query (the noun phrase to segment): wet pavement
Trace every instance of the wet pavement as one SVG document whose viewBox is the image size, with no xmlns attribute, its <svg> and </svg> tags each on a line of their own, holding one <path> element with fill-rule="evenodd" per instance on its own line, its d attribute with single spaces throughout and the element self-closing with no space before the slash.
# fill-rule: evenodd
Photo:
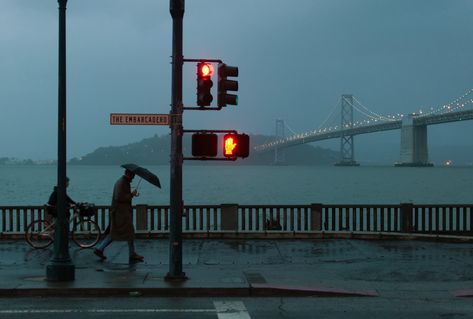
<svg viewBox="0 0 473 319">
<path fill-rule="evenodd" d="M 70 254 L 75 266 L 75 280 L 71 282 L 46 282 L 46 267 L 52 256 L 52 248 L 41 250 L 33 250 L 23 241 L 0 241 L 0 296 L 95 295 L 128 295 L 132 294 L 176 296 L 347 296 L 391 297 L 411 295 L 415 297 L 464 297 L 473 296 L 473 244 L 399 240 L 349 240 L 345 239 L 291 240 L 183 240 L 183 269 L 189 279 L 182 282 L 167 282 L 165 277 L 169 269 L 169 241 L 165 239 L 136 240 L 136 251 L 145 256 L 145 262 L 129 264 L 128 259 L 128 248 L 126 242 L 114 242 L 106 250 L 107 261 L 100 261 L 90 249 L 79 249 L 71 243 Z"/>
</svg>

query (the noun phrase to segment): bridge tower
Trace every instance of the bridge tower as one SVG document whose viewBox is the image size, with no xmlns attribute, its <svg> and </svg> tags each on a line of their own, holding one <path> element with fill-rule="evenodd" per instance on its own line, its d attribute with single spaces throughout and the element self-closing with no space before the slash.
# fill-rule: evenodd
<svg viewBox="0 0 473 319">
<path fill-rule="evenodd" d="M 284 165 L 286 162 L 285 154 L 285 149 L 280 147 L 276 146 L 274 150 L 274 164 L 277 165 Z M 276 119 L 276 138 L 277 140 L 286 138 L 285 137 L 285 124 L 284 120 L 280 119 Z"/>
<path fill-rule="evenodd" d="M 344 131 L 353 127 L 353 95 L 344 94 L 341 98 L 341 126 L 342 132 L 340 148 L 340 162 L 335 163 L 335 166 L 359 166 L 359 163 L 356 162 L 354 156 L 354 139 L 353 135 L 345 135 Z"/>
<path fill-rule="evenodd" d="M 415 125 L 412 115 L 409 115 L 403 118 L 401 128 L 401 139 L 400 162 L 394 164 L 397 166 L 424 167 L 433 166 L 433 164 L 428 161 L 427 127 L 427 125 Z"/>
</svg>

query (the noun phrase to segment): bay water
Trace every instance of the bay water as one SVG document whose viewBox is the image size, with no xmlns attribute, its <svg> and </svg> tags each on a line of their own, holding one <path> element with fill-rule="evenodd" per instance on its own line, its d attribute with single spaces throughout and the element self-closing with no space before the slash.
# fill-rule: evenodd
<svg viewBox="0 0 473 319">
<path fill-rule="evenodd" d="M 433 167 L 429 168 L 385 167 L 285 166 L 252 166 L 230 165 L 198 166 L 184 165 L 183 174 L 183 200 L 186 205 L 234 203 L 239 204 L 307 204 L 315 203 L 332 204 L 396 204 L 404 202 L 410 202 L 418 204 L 467 204 L 473 202 L 473 167 Z M 0 206 L 39 205 L 46 203 L 56 181 L 57 171 L 56 166 L 28 165 L 0 165 Z M 114 182 L 123 174 L 123 169 L 117 166 L 68 166 L 67 174 L 70 179 L 68 194 L 77 202 L 91 202 L 97 205 L 110 205 Z M 156 174 L 161 180 L 162 189 L 155 187 L 137 177 L 133 181 L 132 188 L 139 186 L 140 196 L 134 199 L 133 204 L 169 205 L 170 166 L 149 166 L 148 169 Z"/>
</svg>

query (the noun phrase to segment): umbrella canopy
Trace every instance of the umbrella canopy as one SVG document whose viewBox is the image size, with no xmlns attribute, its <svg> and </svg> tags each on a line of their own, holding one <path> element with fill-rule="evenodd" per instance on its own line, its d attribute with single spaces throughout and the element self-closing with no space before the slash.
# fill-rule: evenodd
<svg viewBox="0 0 473 319">
<path fill-rule="evenodd" d="M 139 166 L 135 164 L 124 164 L 120 166 L 130 171 L 152 184 L 160 188 L 161 188 L 160 182 L 158 177 L 156 175 L 145 168 Z"/>
</svg>

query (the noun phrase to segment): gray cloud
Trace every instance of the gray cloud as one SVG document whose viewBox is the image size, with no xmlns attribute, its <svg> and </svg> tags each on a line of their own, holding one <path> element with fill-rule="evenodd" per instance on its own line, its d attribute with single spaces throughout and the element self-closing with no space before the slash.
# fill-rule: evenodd
<svg viewBox="0 0 473 319">
<path fill-rule="evenodd" d="M 324 120 L 342 93 L 352 93 L 367 106 L 380 114 L 413 112 L 421 107 L 442 105 L 473 86 L 471 57 L 473 52 L 471 14 L 473 6 L 469 0 L 446 1 L 442 0 L 325 0 L 271 1 L 187 0 L 184 24 L 184 51 L 186 57 L 203 58 L 220 58 L 240 68 L 240 105 L 217 112 L 185 112 L 184 125 L 188 128 L 232 128 L 252 133 L 273 134 L 275 118 L 283 118 L 294 130 L 303 131 L 315 128 Z M 107 123 L 111 112 L 168 113 L 170 100 L 171 19 L 169 13 L 169 1 L 68 0 L 68 157 L 80 156 L 100 146 L 128 143 L 155 134 L 167 134 L 167 127 L 112 127 Z M 1 0 L 0 5 L 0 104 L 3 120 L 0 129 L 0 156 L 56 158 L 57 78 L 57 1 Z M 469 122 L 436 127 L 430 130 L 429 142 L 471 144 L 472 126 Z M 184 104 L 193 105 L 195 98 L 195 66 L 187 63 L 184 68 Z M 361 140 L 365 143 L 377 144 L 388 139 L 397 140 L 397 133 L 389 136 L 373 134 Z"/>
</svg>

